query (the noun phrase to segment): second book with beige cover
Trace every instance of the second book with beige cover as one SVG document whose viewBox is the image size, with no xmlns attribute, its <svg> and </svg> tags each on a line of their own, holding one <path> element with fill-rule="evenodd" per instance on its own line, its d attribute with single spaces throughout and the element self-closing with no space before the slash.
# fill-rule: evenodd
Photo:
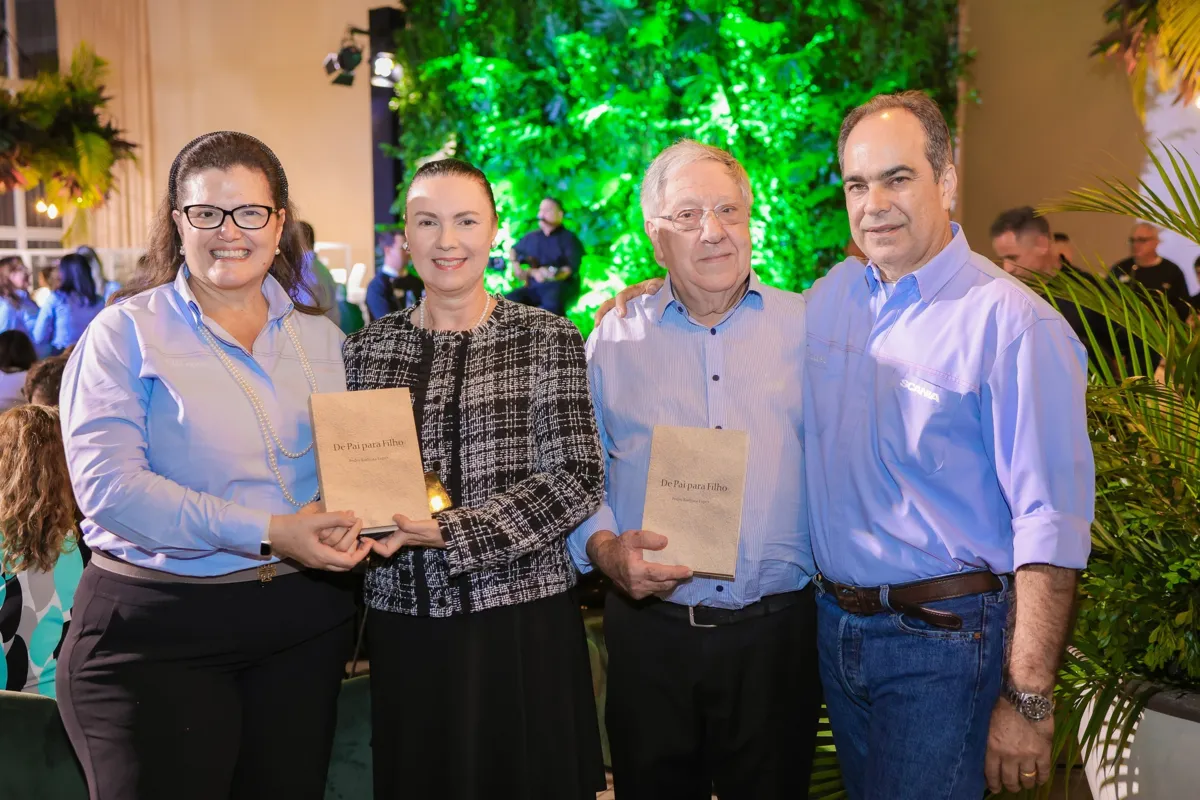
<svg viewBox="0 0 1200 800">
<path fill-rule="evenodd" d="M 740 539 L 740 528 L 748 455 L 748 434 L 743 431 L 688 427 L 654 426 L 642 528 L 668 537 L 667 547 L 660 551 L 644 550 L 643 559 L 656 563 L 687 566 L 697 575 L 734 579 Z"/>
<path fill-rule="evenodd" d="M 326 509 L 354 511 L 363 521 L 363 534 L 381 534 L 398 529 L 392 515 L 401 514 L 415 520 L 431 520 L 428 496 L 409 391 L 406 387 L 334 393 L 317 393 L 309 396 L 321 497 Z"/>
</svg>

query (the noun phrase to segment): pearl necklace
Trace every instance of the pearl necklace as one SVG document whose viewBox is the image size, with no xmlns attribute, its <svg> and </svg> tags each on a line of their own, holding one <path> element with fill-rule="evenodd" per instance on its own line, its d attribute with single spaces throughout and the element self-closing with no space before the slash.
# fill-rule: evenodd
<svg viewBox="0 0 1200 800">
<path fill-rule="evenodd" d="M 480 316 L 477 321 L 468 331 L 472 331 L 478 328 L 483 322 L 491 306 L 492 297 L 486 294 L 485 306 Z M 418 327 L 425 329 L 425 310 L 426 300 L 422 299 L 419 309 Z"/>
<path fill-rule="evenodd" d="M 218 344 L 217 340 L 204 323 L 200 322 L 199 329 L 203 337 L 246 396 L 253 407 L 266 450 L 268 461 L 285 499 L 292 505 L 298 508 L 306 504 L 297 501 L 287 487 L 280 470 L 275 452 L 276 447 L 287 459 L 298 459 L 310 452 L 313 447 L 312 441 L 303 451 L 291 452 L 283 444 L 271 423 L 262 403 L 253 389 L 237 369 L 233 362 Z M 312 393 L 317 391 L 316 379 L 309 362 L 289 319 L 285 317 L 282 324 L 298 355 Z M 319 495 L 319 488 L 308 502 L 316 500 Z"/>
</svg>

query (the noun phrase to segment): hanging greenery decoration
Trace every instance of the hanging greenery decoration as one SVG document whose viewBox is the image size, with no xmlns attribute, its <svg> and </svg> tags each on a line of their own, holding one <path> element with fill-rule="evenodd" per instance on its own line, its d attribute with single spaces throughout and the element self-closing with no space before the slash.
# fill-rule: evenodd
<svg viewBox="0 0 1200 800">
<path fill-rule="evenodd" d="M 444 0 L 411 5 L 406 29 L 397 36 L 396 58 L 403 71 L 392 106 L 402 121 L 401 141 L 390 152 L 404 161 L 409 176 L 432 153 L 454 153 L 482 168 L 493 182 L 501 218 L 500 253 L 531 228 L 537 204 L 547 193 L 561 200 L 587 251 L 581 272 L 585 291 L 571 316 L 586 332 L 591 309 L 618 287 L 659 272 L 645 234 L 638 198 L 640 180 L 651 159 L 669 143 L 686 136 L 731 150 L 748 169 L 754 192 L 754 266 L 766 282 L 798 291 L 841 257 L 849 236 L 836 159 L 836 139 L 842 115 L 877 92 L 916 88 L 928 90 L 953 121 L 960 73 L 969 59 L 957 47 L 958 3 L 951 0 Z M 507 288 L 507 277 L 491 274 L 492 290 Z"/>
<path fill-rule="evenodd" d="M 46 201 L 64 209 L 71 206 L 83 211 L 102 205 L 114 186 L 113 168 L 121 161 L 134 158 L 134 145 L 121 138 L 121 132 L 110 122 L 100 119 L 108 99 L 104 95 L 105 62 L 85 45 L 80 45 L 73 55 L 70 67 L 65 73 L 43 73 L 15 94 L 0 91 L 0 191 L 43 185 Z"/>
</svg>

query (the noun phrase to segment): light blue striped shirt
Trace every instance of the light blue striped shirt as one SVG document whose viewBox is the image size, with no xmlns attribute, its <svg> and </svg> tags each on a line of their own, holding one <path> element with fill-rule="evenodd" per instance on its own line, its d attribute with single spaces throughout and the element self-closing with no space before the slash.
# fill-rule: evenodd
<svg viewBox="0 0 1200 800">
<path fill-rule="evenodd" d="M 200 310 L 182 267 L 174 283 L 154 288 L 104 309 L 83 334 L 65 369 L 60 398 L 66 454 L 77 502 L 86 519 L 82 526 L 86 544 L 133 564 L 187 576 L 213 576 L 267 563 L 257 555 L 272 514 L 294 514 L 272 471 L 253 407 L 197 328 L 205 324 L 259 398 L 272 425 L 289 451 L 303 450 L 313 440 L 307 401 L 311 392 L 298 355 L 281 321 L 289 318 L 307 356 L 321 392 L 345 391 L 345 375 L 340 351 L 345 336 L 328 318 L 297 313 L 283 288 L 269 275 L 262 284 L 269 318 L 250 352 Z M 295 461 L 277 454 L 280 473 L 293 496 L 303 502 L 313 496 L 317 486 L 315 459 L 312 451 Z"/>
<path fill-rule="evenodd" d="M 620 533 L 641 527 L 654 425 L 717 427 L 749 432 L 749 455 L 735 581 L 696 577 L 677 588 L 668 600 L 680 604 L 739 609 L 766 596 L 803 588 L 814 572 L 804 499 L 802 382 L 805 347 L 805 298 L 766 286 L 752 272 L 748 294 L 712 329 L 696 323 L 672 294 L 669 278 L 659 292 L 630 301 L 625 318 L 607 315 L 588 340 L 589 378 L 600 435 L 606 454 L 606 500 L 598 512 L 567 539 L 576 566 L 586 572 L 592 569 L 585 550 L 587 539 L 600 530 Z"/>
<path fill-rule="evenodd" d="M 813 545 L 819 570 L 837 582 L 867 586 L 907 582 L 981 568 L 1004 574 L 1031 562 L 1081 569 L 1089 554 L 1095 478 L 1084 404 L 1086 351 L 1060 314 L 1030 289 L 969 249 L 964 233 L 954 225 L 954 239 L 926 265 L 896 282 L 888 297 L 876 268 L 850 259 L 837 265 L 807 292 L 806 458 Z"/>
</svg>

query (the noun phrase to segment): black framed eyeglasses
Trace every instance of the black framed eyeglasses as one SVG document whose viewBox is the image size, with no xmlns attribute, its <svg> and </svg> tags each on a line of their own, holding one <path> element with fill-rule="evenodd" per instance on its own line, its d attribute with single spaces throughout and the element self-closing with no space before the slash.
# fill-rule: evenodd
<svg viewBox="0 0 1200 800">
<path fill-rule="evenodd" d="M 273 214 L 277 213 L 276 209 L 262 205 L 243 205 L 228 211 L 213 205 L 186 205 L 182 209 L 190 224 L 197 229 L 208 230 L 220 228 L 227 217 L 232 217 L 238 227 L 245 230 L 256 230 L 265 227 Z"/>
</svg>

